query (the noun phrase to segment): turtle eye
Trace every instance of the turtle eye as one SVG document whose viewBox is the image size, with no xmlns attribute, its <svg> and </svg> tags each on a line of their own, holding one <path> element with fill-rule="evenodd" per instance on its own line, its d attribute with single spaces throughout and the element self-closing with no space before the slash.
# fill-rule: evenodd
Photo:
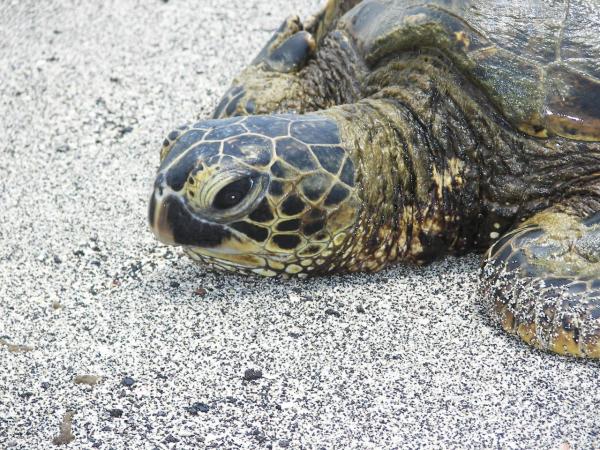
<svg viewBox="0 0 600 450">
<path fill-rule="evenodd" d="M 229 209 L 239 204 L 247 195 L 253 184 L 253 180 L 249 177 L 245 177 L 234 181 L 223 188 L 217 193 L 213 201 L 213 207 L 220 210 Z"/>
</svg>

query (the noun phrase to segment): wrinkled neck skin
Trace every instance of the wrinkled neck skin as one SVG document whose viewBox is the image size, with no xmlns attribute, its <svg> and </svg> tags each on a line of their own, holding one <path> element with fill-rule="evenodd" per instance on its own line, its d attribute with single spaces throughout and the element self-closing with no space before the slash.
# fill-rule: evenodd
<svg viewBox="0 0 600 450">
<path fill-rule="evenodd" d="M 348 271 L 365 271 L 378 270 L 390 262 L 398 260 L 423 264 L 447 252 L 460 253 L 468 250 L 476 239 L 478 218 L 480 211 L 478 174 L 470 161 L 451 152 L 445 152 L 410 109 L 395 99 L 366 99 L 353 105 L 345 105 L 331 109 L 324 114 L 336 118 L 344 143 L 352 150 L 351 154 L 356 168 L 356 178 L 362 203 L 353 238 L 351 257 L 344 265 Z"/>
<path fill-rule="evenodd" d="M 506 122 L 485 96 L 442 57 L 420 53 L 389 61 L 368 73 L 361 81 L 362 100 L 350 105 L 341 105 L 322 112 L 337 121 L 342 139 L 354 159 L 362 206 L 353 236 L 351 257 L 344 261 L 344 269 L 351 271 L 377 270 L 390 262 L 400 260 L 422 264 L 447 253 L 456 254 L 485 249 L 502 234 L 534 213 L 558 201 L 570 202 L 579 208 L 583 198 L 589 197 L 589 190 L 581 196 L 582 182 L 587 186 L 600 172 L 600 146 L 588 143 L 589 151 L 583 152 L 578 143 L 559 138 L 540 140 L 523 135 Z M 597 182 L 591 189 L 599 191 Z M 555 155 L 550 161 L 548 153 Z"/>
</svg>

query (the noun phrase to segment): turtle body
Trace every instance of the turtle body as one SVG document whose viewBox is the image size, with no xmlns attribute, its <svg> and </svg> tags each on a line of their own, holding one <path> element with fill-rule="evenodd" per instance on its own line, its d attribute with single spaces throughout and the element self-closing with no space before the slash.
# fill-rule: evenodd
<svg viewBox="0 0 600 450">
<path fill-rule="evenodd" d="M 600 35 L 600 9 L 591 1 L 492 1 L 329 0 L 320 11 L 303 23 L 296 17 L 287 18 L 252 63 L 234 80 L 210 119 L 178 128 L 165 139 L 149 212 L 150 226 L 161 241 L 181 246 L 193 258 L 216 270 L 283 277 L 377 270 L 393 262 L 426 263 L 442 255 L 483 252 L 482 293 L 501 327 L 536 347 L 562 354 L 600 358 Z"/>
</svg>

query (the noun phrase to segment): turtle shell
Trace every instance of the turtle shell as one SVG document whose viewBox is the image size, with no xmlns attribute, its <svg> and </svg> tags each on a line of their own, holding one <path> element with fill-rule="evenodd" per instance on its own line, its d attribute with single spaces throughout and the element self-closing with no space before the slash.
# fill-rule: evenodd
<svg viewBox="0 0 600 450">
<path fill-rule="evenodd" d="M 413 50 L 433 49 L 440 50 L 458 66 L 463 73 L 481 88 L 510 123 L 526 134 L 541 138 L 558 135 L 570 139 L 600 142 L 600 10 L 593 0 L 535 0 L 524 2 L 517 0 L 453 0 L 414 1 L 408 0 L 364 0 L 341 18 L 338 26 L 351 35 L 369 66 L 373 67 L 400 53 Z"/>
</svg>

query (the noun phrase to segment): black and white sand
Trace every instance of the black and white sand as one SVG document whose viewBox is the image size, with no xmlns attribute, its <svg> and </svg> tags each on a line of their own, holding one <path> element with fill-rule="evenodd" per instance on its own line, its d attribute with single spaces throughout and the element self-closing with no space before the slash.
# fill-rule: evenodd
<svg viewBox="0 0 600 450">
<path fill-rule="evenodd" d="M 478 257 L 450 258 L 424 268 L 392 268 L 381 273 L 286 282 L 206 273 L 177 251 L 157 243 L 146 226 L 146 206 L 163 136 L 175 125 L 207 115 L 235 73 L 248 63 L 284 17 L 292 12 L 309 13 L 317 2 L 272 0 L 5 1 L 0 6 L 0 449 L 47 449 L 59 444 L 81 449 L 254 448 L 334 449 L 358 448 L 486 448 L 523 449 L 600 448 L 600 364 L 543 354 L 502 333 L 487 317 L 477 292 Z"/>
</svg>

